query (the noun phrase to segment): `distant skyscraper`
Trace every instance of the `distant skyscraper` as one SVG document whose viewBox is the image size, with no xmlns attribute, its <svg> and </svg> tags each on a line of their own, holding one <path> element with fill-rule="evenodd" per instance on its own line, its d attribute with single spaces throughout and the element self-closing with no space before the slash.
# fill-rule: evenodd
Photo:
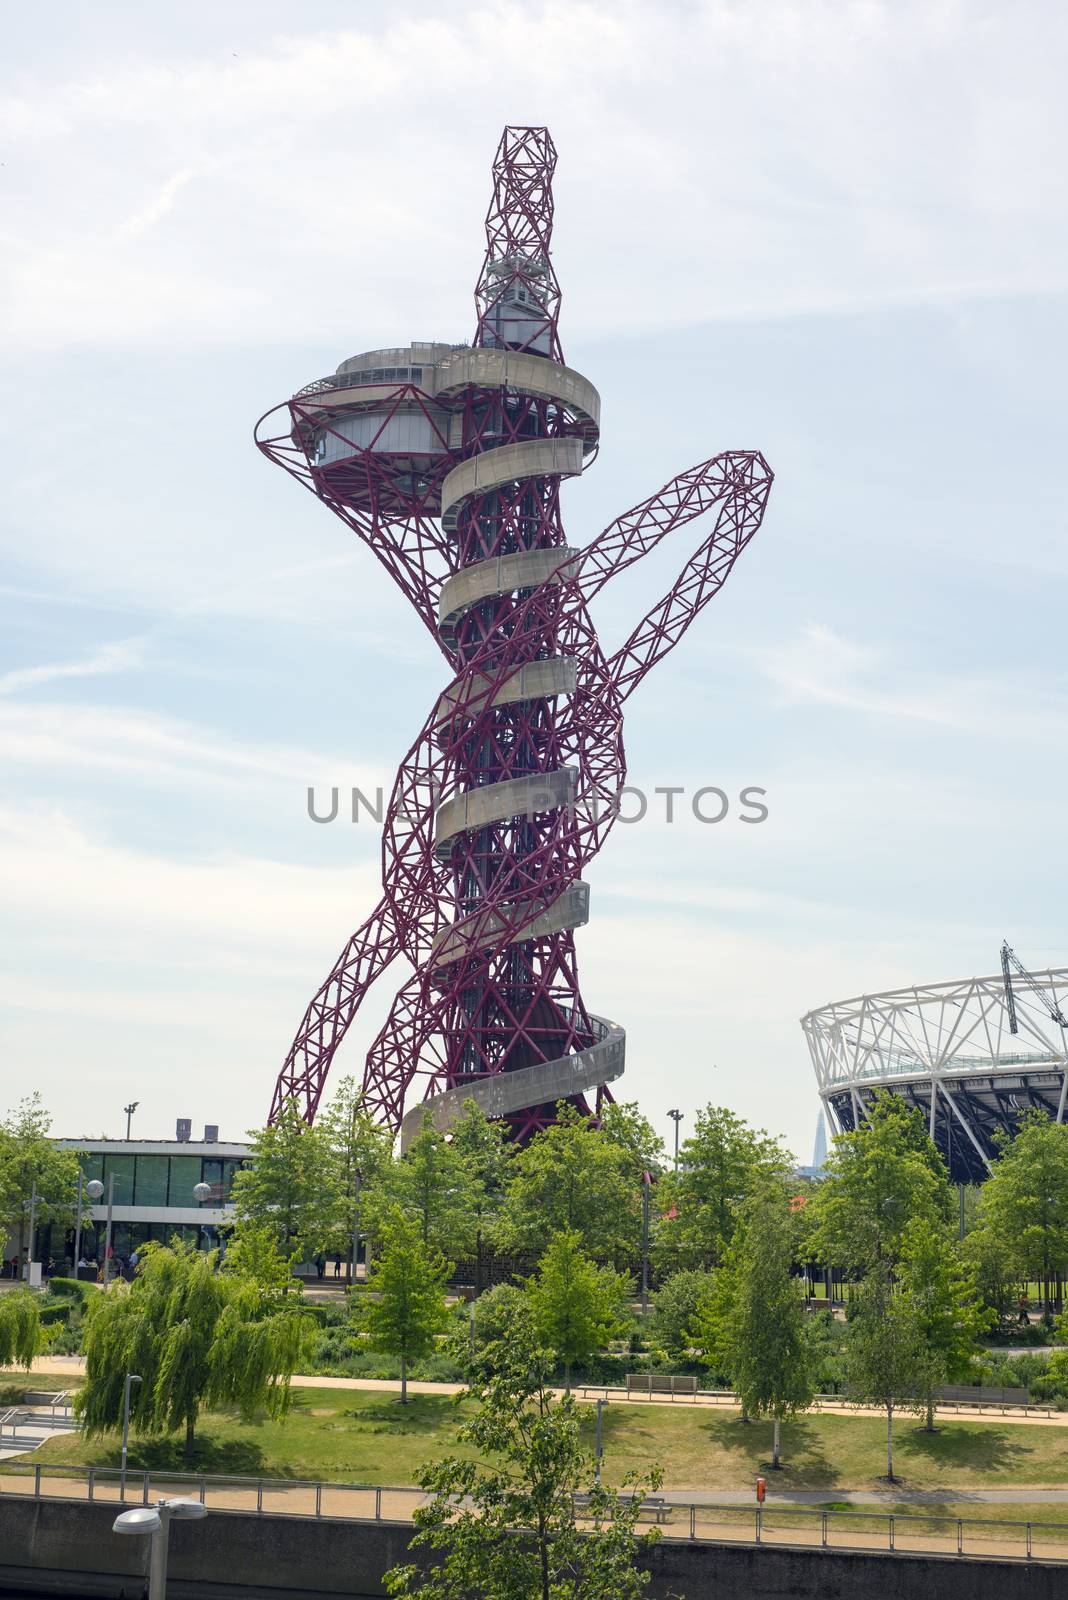
<svg viewBox="0 0 1068 1600">
<path fill-rule="evenodd" d="M 812 1166 L 815 1173 L 819 1173 L 826 1164 L 827 1156 L 827 1140 L 825 1116 L 821 1108 L 817 1122 L 813 1151 Z"/>
</svg>

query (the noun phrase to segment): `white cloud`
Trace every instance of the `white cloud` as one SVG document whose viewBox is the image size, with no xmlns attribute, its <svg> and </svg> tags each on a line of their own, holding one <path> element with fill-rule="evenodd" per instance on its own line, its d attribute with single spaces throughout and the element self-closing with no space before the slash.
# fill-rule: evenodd
<svg viewBox="0 0 1068 1600">
<path fill-rule="evenodd" d="M 124 778 L 160 786 L 178 794 L 187 789 L 246 786 L 251 782 L 283 783 L 302 795 L 307 784 L 357 785 L 366 792 L 382 785 L 389 794 L 393 775 L 371 761 L 358 767 L 349 759 L 299 747 L 242 740 L 221 731 L 199 727 L 178 718 L 120 707 L 54 703 L 28 704 L 0 703 L 0 755 L 8 771 L 61 772 L 72 781 L 87 774 Z"/>
<path fill-rule="evenodd" d="M 465 333 L 493 146 L 504 121 L 548 120 L 559 145 L 560 266 L 579 321 L 589 332 L 683 325 L 713 317 L 772 316 L 992 292 L 1030 292 L 1063 287 L 1064 217 L 1048 198 L 1056 190 L 1066 121 L 1054 46 L 1065 19 L 1045 6 L 976 15 L 965 3 L 779 0 L 757 6 L 497 0 L 436 18 L 390 13 L 385 21 L 264 41 L 254 7 L 233 22 L 238 53 L 165 56 L 143 31 L 114 62 L 61 76 L 50 62 L 0 102 L 0 123 L 20 152 L 9 168 L 5 339 L 24 347 L 146 339 L 175 344 L 333 335 L 345 313 L 358 343 Z M 1034 9 L 1046 47 L 1028 55 L 1026 99 L 1012 91 L 1005 70 L 1031 32 L 1025 17 Z"/>
<path fill-rule="evenodd" d="M 63 679 L 74 679 L 127 672 L 141 665 L 144 657 L 145 639 L 132 638 L 103 644 L 86 657 L 76 661 L 43 665 L 12 670 L 0 676 L 0 695 L 10 695 L 19 691 Z"/>
<path fill-rule="evenodd" d="M 1001 740 L 1049 742 L 1060 737 L 1068 712 L 1066 697 L 1047 685 L 1003 675 L 995 679 L 953 677 L 907 668 L 874 647 L 855 643 L 821 624 L 808 624 L 795 642 L 760 657 L 764 672 L 792 704 L 820 703 L 878 718 L 892 718 L 965 732 L 982 733 Z"/>
</svg>

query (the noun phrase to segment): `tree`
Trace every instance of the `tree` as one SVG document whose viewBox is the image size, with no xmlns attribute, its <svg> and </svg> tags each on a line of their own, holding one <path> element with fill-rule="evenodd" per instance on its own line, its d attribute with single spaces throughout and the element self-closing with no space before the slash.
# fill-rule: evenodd
<svg viewBox="0 0 1068 1600">
<path fill-rule="evenodd" d="M 750 1200 L 736 1243 L 734 1275 L 734 1299 L 727 1318 L 730 1361 L 734 1384 L 748 1416 L 770 1416 L 773 1421 L 773 1468 L 780 1468 L 780 1436 L 783 1417 L 808 1409 L 814 1395 L 808 1344 L 805 1337 L 801 1287 L 791 1274 L 795 1232 L 784 1189 L 769 1185 Z"/>
<path fill-rule="evenodd" d="M 581 1236 L 573 1230 L 557 1234 L 540 1260 L 536 1276 L 526 1281 L 536 1329 L 542 1344 L 555 1351 L 565 1366 L 565 1389 L 570 1392 L 572 1364 L 589 1356 L 627 1326 L 626 1300 L 630 1286 L 627 1276 L 598 1265 L 583 1253 Z"/>
<path fill-rule="evenodd" d="M 628 1158 L 633 1172 L 640 1178 L 645 1173 L 658 1174 L 662 1171 L 664 1162 L 664 1141 L 647 1118 L 641 1113 L 636 1102 L 608 1102 L 599 1113 L 600 1131 L 607 1140 L 622 1150 Z"/>
<path fill-rule="evenodd" d="M 935 1229 L 943 1227 L 952 1214 L 953 1198 L 946 1169 L 927 1133 L 922 1115 L 894 1094 L 878 1093 L 868 1107 L 867 1119 L 855 1130 L 836 1137 L 824 1176 L 807 1208 L 814 1213 L 812 1245 L 819 1258 L 859 1275 L 876 1268 L 892 1268 L 900 1256 L 906 1231 L 913 1219 Z"/>
<path fill-rule="evenodd" d="M 934 1432 L 935 1389 L 940 1383 L 969 1377 L 978 1347 L 978 1337 L 994 1320 L 993 1314 L 982 1308 L 974 1276 L 965 1266 L 953 1240 L 920 1220 L 914 1220 L 905 1232 L 898 1271 L 903 1290 L 914 1306 L 923 1352 L 921 1391 L 926 1405 L 926 1431 Z"/>
<path fill-rule="evenodd" d="M 981 1304 L 992 1313 L 994 1323 L 1005 1325 L 1008 1320 L 1016 1298 L 1018 1275 L 1015 1271 L 1011 1253 L 1005 1240 L 994 1228 L 984 1224 L 975 1228 L 966 1235 L 961 1248 L 963 1257 L 975 1279 Z"/>
<path fill-rule="evenodd" d="M 640 1600 L 650 1575 L 635 1564 L 658 1537 L 655 1529 L 639 1534 L 637 1526 L 647 1490 L 659 1486 L 659 1474 L 644 1484 L 627 1477 L 625 1495 L 593 1482 L 592 1462 L 579 1443 L 579 1409 L 570 1396 L 558 1400 L 550 1388 L 553 1356 L 538 1345 L 530 1308 L 520 1305 L 501 1339 L 486 1346 L 477 1358 L 464 1398 L 476 1405 L 476 1415 L 459 1429 L 461 1441 L 473 1448 L 474 1460 L 451 1457 L 423 1468 L 419 1483 L 433 1498 L 414 1512 L 416 1532 L 411 1545 L 429 1547 L 436 1559 L 427 1573 L 412 1564 L 395 1568 L 386 1575 L 387 1592 L 401 1600 Z M 576 1526 L 576 1494 L 586 1498 L 583 1530 Z"/>
<path fill-rule="evenodd" d="M 584 1250 L 595 1259 L 622 1265 L 634 1260 L 639 1244 L 641 1225 L 640 1190 L 629 1155 L 571 1107 L 561 1102 L 556 1123 L 536 1135 L 512 1160 L 504 1204 L 495 1233 L 498 1247 L 540 1257 L 558 1233 L 576 1232 Z"/>
<path fill-rule="evenodd" d="M 378 1234 L 397 1210 L 415 1222 L 421 1239 L 426 1249 L 453 1257 L 465 1254 L 474 1242 L 479 1186 L 458 1149 L 435 1128 L 429 1111 L 403 1158 L 383 1168 L 367 1202 L 372 1226 Z"/>
<path fill-rule="evenodd" d="M 22 1288 L 0 1294 L 0 1368 L 20 1365 L 28 1370 L 43 1344 L 38 1294 Z"/>
<path fill-rule="evenodd" d="M 236 1231 L 220 1261 L 220 1269 L 229 1274 L 246 1278 L 256 1283 L 266 1296 L 285 1296 L 292 1284 L 294 1267 L 298 1259 L 296 1251 L 285 1255 L 280 1248 L 276 1231 L 269 1225 L 258 1225 L 247 1223 Z"/>
<path fill-rule="evenodd" d="M 922 1412 L 924 1402 L 919 1398 L 925 1354 L 916 1305 L 905 1294 L 895 1294 L 886 1268 L 873 1268 L 858 1290 L 848 1328 L 846 1355 L 846 1379 L 849 1398 L 856 1404 L 874 1404 L 885 1410 L 887 1418 L 887 1481 L 893 1483 L 893 1419 L 895 1410 Z"/>
<path fill-rule="evenodd" d="M 241 1168 L 234 1178 L 231 1195 L 235 1210 L 235 1236 L 239 1239 L 244 1228 L 268 1228 L 273 1232 L 282 1256 L 296 1255 L 297 1261 L 310 1259 L 322 1246 L 331 1227 L 335 1197 L 331 1153 L 322 1132 L 304 1121 L 294 1099 L 286 1100 L 275 1122 L 259 1130 L 250 1130 L 251 1147 L 249 1164 Z"/>
<path fill-rule="evenodd" d="M 716 1273 L 695 1269 L 673 1273 L 654 1296 L 650 1330 L 653 1336 L 671 1356 L 677 1359 L 683 1359 L 693 1345 L 693 1331 L 704 1306 L 711 1299 Z"/>
<path fill-rule="evenodd" d="M 697 1113 L 693 1134 L 682 1144 L 678 1171 L 664 1177 L 658 1197 L 661 1215 L 656 1234 L 657 1255 L 676 1269 L 719 1266 L 725 1259 L 735 1230 L 738 1206 L 764 1182 L 789 1171 L 792 1161 L 783 1145 L 764 1131 L 754 1129 L 726 1108 L 709 1105 Z"/>
<path fill-rule="evenodd" d="M 290 1379 L 308 1348 L 315 1324 L 296 1308 L 283 1308 L 248 1277 L 216 1272 L 216 1252 L 203 1253 L 175 1242 L 171 1247 L 150 1243 L 141 1249 L 138 1273 L 131 1284 L 119 1283 L 88 1301 L 83 1351 L 86 1362 L 85 1382 L 75 1401 L 88 1438 L 99 1436 L 122 1425 L 124 1376 L 129 1372 L 141 1374 L 142 1382 L 134 1392 L 130 1419 L 142 1434 L 162 1435 L 184 1428 L 186 1454 L 191 1455 L 201 1406 L 235 1407 L 248 1419 L 261 1409 L 278 1418 L 288 1410 Z"/>
<path fill-rule="evenodd" d="M 982 1191 L 980 1205 L 981 1223 L 1006 1243 L 1023 1275 L 1042 1283 L 1046 1322 L 1052 1323 L 1052 1283 L 1068 1270 L 1068 1125 L 1056 1123 L 1037 1110 L 1024 1117 L 1014 1138 L 1001 1138 L 1002 1153 Z"/>
<path fill-rule="evenodd" d="M 365 1193 L 374 1187 L 392 1162 L 392 1137 L 388 1128 L 375 1122 L 364 1108 L 363 1090 L 350 1075 L 342 1079 L 334 1095 L 317 1118 L 316 1126 L 327 1150 L 330 1167 L 331 1211 L 330 1248 L 349 1257 L 351 1281 L 355 1284 L 359 1236 L 363 1220 Z"/>
<path fill-rule="evenodd" d="M 486 1245 L 501 1211 L 511 1160 L 516 1147 L 507 1141 L 505 1123 L 488 1120 L 475 1102 L 467 1101 L 452 1134 L 452 1149 L 462 1164 L 468 1178 L 475 1253 L 475 1293 L 480 1295 L 484 1286 Z"/>
<path fill-rule="evenodd" d="M 700 1363 L 709 1368 L 715 1377 L 733 1384 L 733 1343 L 730 1331 L 730 1318 L 736 1294 L 736 1261 L 731 1251 L 720 1267 L 710 1274 L 711 1284 L 709 1291 L 700 1297 L 688 1330 L 688 1343 L 697 1350 Z M 742 1421 L 749 1421 L 743 1402 Z"/>
<path fill-rule="evenodd" d="M 59 1149 L 50 1137 L 51 1119 L 37 1092 L 20 1102 L 0 1125 L 0 1235 L 12 1234 L 17 1240 L 19 1258 L 28 1259 L 34 1243 L 29 1237 L 31 1198 L 36 1187 L 35 1220 L 38 1227 L 49 1225 L 74 1226 L 79 1182 L 79 1163 L 76 1151 Z"/>
<path fill-rule="evenodd" d="M 425 1242 L 418 1222 L 397 1210 L 381 1219 L 382 1253 L 370 1272 L 370 1287 L 375 1293 L 362 1310 L 363 1320 L 375 1350 L 398 1357 L 401 1369 L 401 1404 L 407 1404 L 407 1376 L 410 1363 L 427 1355 L 434 1347 L 435 1336 L 445 1330 L 448 1320 L 444 1288 L 451 1266 Z"/>
</svg>

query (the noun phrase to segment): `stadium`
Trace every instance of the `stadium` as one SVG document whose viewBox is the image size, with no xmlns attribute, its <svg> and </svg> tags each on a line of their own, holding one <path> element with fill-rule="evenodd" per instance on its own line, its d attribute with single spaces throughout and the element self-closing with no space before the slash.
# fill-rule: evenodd
<svg viewBox="0 0 1068 1600">
<path fill-rule="evenodd" d="M 832 1126 L 842 1132 L 856 1128 L 876 1090 L 893 1091 L 924 1112 L 932 1138 L 945 1158 L 955 1184 L 982 1182 L 998 1152 L 995 1135 L 1014 1130 L 1021 1116 L 1033 1107 L 1063 1121 L 1068 1087 L 1068 1057 L 1062 996 L 1068 1004 L 1068 967 L 1027 973 L 1006 946 L 1002 953 L 1003 970 L 998 975 L 903 988 L 841 1001 L 807 1013 L 801 1022 L 815 1070 L 819 1092 Z"/>
</svg>

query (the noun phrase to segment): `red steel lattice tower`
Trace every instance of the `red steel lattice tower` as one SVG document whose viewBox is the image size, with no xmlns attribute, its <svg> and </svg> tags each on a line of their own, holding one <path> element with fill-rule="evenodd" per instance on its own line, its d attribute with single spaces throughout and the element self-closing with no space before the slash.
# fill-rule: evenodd
<svg viewBox="0 0 1068 1600">
<path fill-rule="evenodd" d="M 589 894 L 582 875 L 612 826 L 626 774 L 622 732 L 624 702 L 649 669 L 669 651 L 719 588 L 762 520 L 773 475 L 757 451 L 726 451 L 680 475 L 580 549 L 567 545 L 560 509 L 561 484 L 591 461 L 599 439 L 600 398 L 590 381 L 564 364 L 558 325 L 560 294 L 551 259 L 555 149 L 545 127 L 508 127 L 496 154 L 473 345 L 419 344 L 357 356 L 260 421 L 258 446 L 320 497 L 375 552 L 430 629 L 445 658 L 449 676 L 398 772 L 384 821 L 382 898 L 348 943 L 310 1004 L 278 1078 L 271 1115 L 292 1098 L 313 1119 L 331 1062 L 370 984 L 400 955 L 412 966 L 366 1059 L 365 1103 L 407 1143 L 425 1111 L 444 1130 L 471 1099 L 522 1138 L 551 1121 L 561 1099 L 594 1112 L 624 1068 L 623 1028 L 587 1010 L 579 989 L 574 933 L 588 918 Z M 588 603 L 609 580 L 686 523 L 707 512 L 712 528 L 665 594 L 612 655 L 601 651 Z"/>
</svg>

